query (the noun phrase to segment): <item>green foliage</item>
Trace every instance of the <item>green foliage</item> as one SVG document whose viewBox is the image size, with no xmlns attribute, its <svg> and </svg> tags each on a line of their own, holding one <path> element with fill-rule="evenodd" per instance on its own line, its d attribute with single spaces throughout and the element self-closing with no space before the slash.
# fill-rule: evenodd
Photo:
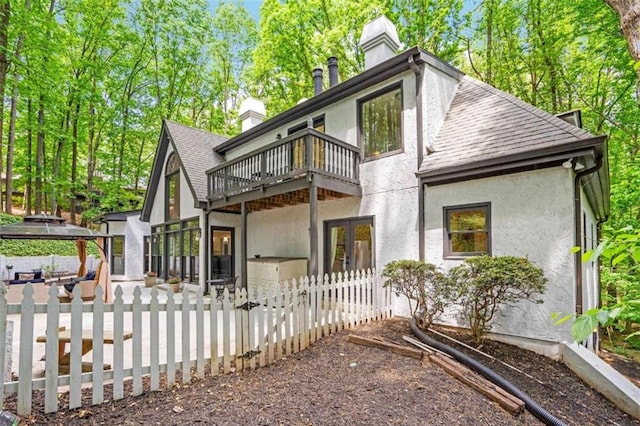
<svg viewBox="0 0 640 426">
<path fill-rule="evenodd" d="M 363 55 L 358 46 L 359 39 L 364 25 L 387 11 L 387 2 L 383 0 L 362 1 L 354 0 L 336 0 L 328 2 L 321 0 L 296 0 L 284 2 L 277 0 L 265 0 L 261 7 L 260 39 L 253 55 L 252 79 L 256 83 L 251 91 L 264 100 L 268 115 L 272 116 L 294 105 L 302 98 L 309 98 L 313 96 L 312 71 L 318 66 L 326 68 L 327 58 L 334 56 L 338 58 L 340 80 L 344 81 L 362 71 L 364 63 Z"/>
<path fill-rule="evenodd" d="M 597 318 L 604 320 L 599 322 L 603 326 L 618 326 L 623 329 L 629 329 L 631 324 L 640 324 L 640 261 L 640 231 L 630 226 L 616 230 L 608 229 L 606 237 L 598 245 L 595 249 L 586 251 L 582 256 L 583 262 L 600 259 L 602 269 L 602 299 L 606 306 L 601 309 L 584 313 L 576 318 L 576 323 L 583 323 L 590 320 L 583 318 L 601 315 Z M 575 341 L 584 341 L 586 328 L 579 327 L 571 330 Z M 620 325 L 617 321 L 625 322 Z"/>
<path fill-rule="evenodd" d="M 531 263 L 528 259 L 509 256 L 496 257 L 480 256 L 466 259 L 464 263 L 451 269 L 449 273 L 451 284 L 456 291 L 456 300 L 462 307 L 462 314 L 469 324 L 474 339 L 478 344 L 489 329 L 490 322 L 494 317 L 501 305 L 512 305 L 523 300 L 527 300 L 537 303 L 543 303 L 536 297 L 545 292 L 547 280 L 544 276 L 542 269 Z"/>
<path fill-rule="evenodd" d="M 601 309 L 593 308 L 582 314 L 577 316 L 572 315 L 568 315 L 561 317 L 557 313 L 553 315 L 555 325 L 559 325 L 567 321 L 575 318 L 571 328 L 572 335 L 575 341 L 579 343 L 583 342 L 595 332 L 599 326 L 607 327 L 612 325 L 629 306 L 629 303 L 625 302 L 609 309 Z M 632 301 L 632 304 L 636 303 L 640 304 L 640 301 Z"/>
<path fill-rule="evenodd" d="M 8 224 L 15 223 L 22 221 L 21 217 L 8 214 L 4 213 L 0 213 L 0 225 L 4 225 Z"/>
<path fill-rule="evenodd" d="M 9 257 L 42 256 L 56 255 L 59 256 L 78 256 L 77 248 L 74 241 L 48 240 L 32 240 L 16 239 L 14 240 L 0 240 L 0 254 Z M 87 255 L 99 256 L 99 252 L 95 244 L 91 243 L 87 245 Z"/>
<path fill-rule="evenodd" d="M 385 286 L 390 286 L 396 294 L 406 296 L 412 308 L 412 315 L 419 327 L 426 329 L 431 325 L 435 317 L 443 311 L 451 293 L 446 276 L 435 265 L 416 260 L 397 260 L 385 265 L 382 275 L 385 279 Z"/>
</svg>

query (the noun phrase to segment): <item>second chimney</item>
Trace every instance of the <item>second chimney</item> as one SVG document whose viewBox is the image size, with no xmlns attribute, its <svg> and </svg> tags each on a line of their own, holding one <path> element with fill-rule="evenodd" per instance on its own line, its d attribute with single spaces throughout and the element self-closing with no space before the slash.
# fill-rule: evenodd
<svg viewBox="0 0 640 426">
<path fill-rule="evenodd" d="M 369 69 L 389 59 L 394 56 L 401 45 L 394 25 L 386 16 L 382 16 L 365 25 L 363 29 L 360 41 L 360 47 L 363 49 L 365 57 L 365 69 Z"/>
<path fill-rule="evenodd" d="M 314 93 L 314 97 L 322 92 L 323 84 L 323 71 L 321 68 L 317 68 L 313 70 L 313 77 Z"/>
<path fill-rule="evenodd" d="M 328 60 L 329 83 L 330 88 L 338 84 L 338 61 L 336 57 L 329 57 Z"/>
<path fill-rule="evenodd" d="M 240 120 L 242 121 L 242 132 L 244 132 L 259 124 L 264 120 L 266 113 L 265 107 L 263 102 L 251 97 L 247 97 L 241 104 L 238 112 Z"/>
</svg>

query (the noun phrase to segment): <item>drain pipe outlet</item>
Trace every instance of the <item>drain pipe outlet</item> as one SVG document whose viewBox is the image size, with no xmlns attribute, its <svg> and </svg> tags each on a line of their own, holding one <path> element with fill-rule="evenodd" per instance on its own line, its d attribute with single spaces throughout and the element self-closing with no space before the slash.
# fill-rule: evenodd
<svg viewBox="0 0 640 426">
<path fill-rule="evenodd" d="M 530 397 L 504 378 L 476 360 L 453 348 L 427 336 L 423 331 L 418 328 L 414 319 L 411 320 L 411 328 L 413 333 L 418 339 L 424 343 L 450 355 L 458 361 L 482 375 L 490 381 L 523 401 L 527 410 L 547 425 L 554 426 L 565 426 L 567 425 L 554 416 L 539 405 Z"/>
</svg>

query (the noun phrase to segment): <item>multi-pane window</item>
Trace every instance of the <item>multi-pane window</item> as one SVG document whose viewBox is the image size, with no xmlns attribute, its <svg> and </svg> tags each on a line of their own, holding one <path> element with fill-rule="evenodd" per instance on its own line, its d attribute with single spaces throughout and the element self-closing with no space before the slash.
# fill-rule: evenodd
<svg viewBox="0 0 640 426">
<path fill-rule="evenodd" d="M 486 254 L 490 254 L 491 250 L 491 243 L 490 234 L 491 230 L 490 221 L 490 203 L 485 203 L 464 206 L 444 207 L 445 232 L 444 257 L 457 256 L 465 256 Z"/>
<path fill-rule="evenodd" d="M 167 220 L 178 219 L 180 218 L 180 167 L 177 155 L 171 154 L 167 162 L 165 176 L 166 174 L 166 208 Z"/>
<path fill-rule="evenodd" d="M 113 236 L 111 240 L 111 273 L 114 275 L 124 275 L 125 271 L 125 236 Z"/>
<path fill-rule="evenodd" d="M 402 93 L 400 85 L 395 85 L 381 93 L 379 92 L 372 95 L 359 101 L 359 112 L 361 143 L 364 153 L 364 158 L 370 158 L 375 157 L 402 149 Z"/>
</svg>

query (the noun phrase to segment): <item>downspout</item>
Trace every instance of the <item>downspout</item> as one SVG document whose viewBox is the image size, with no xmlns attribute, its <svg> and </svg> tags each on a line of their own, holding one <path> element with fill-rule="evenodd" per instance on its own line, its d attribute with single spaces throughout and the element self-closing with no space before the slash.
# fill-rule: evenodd
<svg viewBox="0 0 640 426">
<path fill-rule="evenodd" d="M 209 269 L 209 261 L 211 250 L 208 246 L 210 241 L 209 228 L 209 217 L 210 210 L 204 209 L 204 232 L 201 232 L 201 235 L 204 240 L 203 245 L 204 243 L 204 265 L 205 273 L 200 275 L 204 275 L 203 289 L 207 290 L 207 282 L 211 277 Z"/>
<path fill-rule="evenodd" d="M 574 247 L 582 247 L 583 230 L 582 229 L 582 215 L 580 183 L 581 178 L 595 172 L 601 168 L 603 163 L 603 155 L 596 156 L 596 164 L 592 167 L 577 173 L 574 178 L 574 221 L 575 227 L 574 234 L 575 236 Z M 576 295 L 575 314 L 583 314 L 583 309 L 582 305 L 583 299 L 582 293 L 583 289 L 582 260 L 582 255 L 581 250 L 575 253 L 574 258 L 574 263 L 576 282 Z"/>
<path fill-rule="evenodd" d="M 601 281 L 599 272 L 601 265 L 600 259 L 599 255 L 596 259 L 596 263 L 595 267 L 598 272 L 597 289 L 596 289 L 598 298 L 597 299 L 597 308 L 600 309 L 602 308 L 602 304 Z M 596 241 L 599 245 L 602 235 L 602 230 L 601 228 L 602 224 L 608 220 L 608 216 L 605 217 L 597 221 L 596 226 Z M 599 343 L 599 338 L 601 327 L 599 324 L 597 333 L 593 333 L 592 339 L 593 347 L 596 351 L 596 352 L 600 350 Z"/>
<path fill-rule="evenodd" d="M 415 62 L 414 57 L 410 56 L 408 59 L 408 63 L 415 76 L 416 106 L 416 133 L 417 155 L 417 170 L 420 170 L 423 159 L 424 140 L 423 115 L 422 80 L 423 76 L 421 70 Z M 423 261 L 425 258 L 424 235 L 424 198 L 422 181 L 419 177 L 418 196 L 418 205 L 419 209 L 418 216 L 418 226 L 419 240 L 418 244 L 419 252 L 419 260 Z M 428 149 L 428 153 L 432 153 L 432 149 Z"/>
</svg>

